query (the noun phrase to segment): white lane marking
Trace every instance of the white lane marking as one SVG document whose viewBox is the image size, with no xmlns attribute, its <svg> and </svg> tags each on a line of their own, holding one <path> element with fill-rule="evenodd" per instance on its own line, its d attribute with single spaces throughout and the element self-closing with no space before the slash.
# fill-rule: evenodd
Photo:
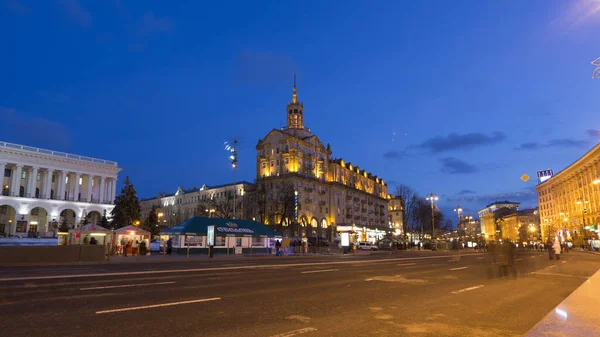
<svg viewBox="0 0 600 337">
<path fill-rule="evenodd" d="M 552 265 L 547 268 L 554 268 L 555 266 L 556 265 Z"/>
<path fill-rule="evenodd" d="M 563 264 L 567 262 L 568 261 L 562 261 Z"/>
<path fill-rule="evenodd" d="M 125 272 L 79 274 L 65 275 L 39 276 L 31 276 L 4 278 L 0 278 L 0 282 L 7 281 L 40 280 L 59 279 L 80 278 L 101 277 L 128 276 L 154 274 L 168 274 L 190 272 L 217 271 L 230 270 L 243 270 L 267 268 L 281 268 L 303 266 L 333 265 L 344 264 L 371 264 L 375 263 L 418 260 L 435 259 L 439 259 L 451 257 L 450 255 L 442 255 L 440 256 L 414 257 L 406 258 L 379 259 L 358 261 L 338 261 L 324 262 L 302 263 L 277 264 L 257 265 L 246 265 L 230 267 L 216 267 L 189 269 L 178 269 Z M 462 256 L 476 255 L 480 254 L 468 254 Z"/>
<path fill-rule="evenodd" d="M 466 269 L 469 267 L 456 267 L 458 268 L 452 268 L 448 270 L 453 271 Z"/>
<path fill-rule="evenodd" d="M 314 332 L 318 330 L 316 328 L 308 327 L 309 328 L 304 328 L 288 332 L 271 336 L 272 337 L 290 337 L 306 333 L 310 332 Z"/>
<path fill-rule="evenodd" d="M 468 291 L 474 290 L 485 286 L 483 285 L 478 285 L 476 286 L 470 287 L 451 292 L 453 294 L 457 294 L 462 293 Z"/>
<path fill-rule="evenodd" d="M 521 261 L 523 259 L 516 259 L 516 261 Z"/>
<path fill-rule="evenodd" d="M 162 307 L 179 305 L 186 304 L 196 303 L 212 301 L 221 300 L 218 296 L 214 298 L 210 298 L 194 300 L 175 302 L 143 306 L 134 307 L 130 307 L 115 309 L 106 310 L 100 311 L 96 311 L 96 314 L 103 314 L 119 312 L 147 309 Z"/>
<path fill-rule="evenodd" d="M 554 276 L 570 277 L 577 278 L 588 279 L 588 277 L 579 275 L 575 275 L 565 274 L 556 273 L 546 272 L 545 272 L 538 271 L 534 272 L 529 273 L 535 275 Z"/>
<path fill-rule="evenodd" d="M 302 274 L 316 273 L 329 272 L 336 271 L 339 269 L 326 269 L 324 270 L 318 270 L 304 271 L 300 273 Z"/>
<path fill-rule="evenodd" d="M 416 263 L 405 263 L 401 264 L 397 264 L 396 266 L 409 266 L 416 265 Z"/>
<path fill-rule="evenodd" d="M 366 279 L 364 280 L 366 281 L 369 282 L 367 281 L 371 281 L 374 279 L 371 278 Z"/>
<path fill-rule="evenodd" d="M 475 259 L 484 259 L 486 257 L 478 257 Z"/>
<path fill-rule="evenodd" d="M 536 256 L 532 256 L 529 258 L 533 258 L 531 259 L 536 258 Z"/>
<path fill-rule="evenodd" d="M 173 284 L 177 282 L 173 281 L 171 282 L 163 282 L 151 283 L 131 284 L 122 285 L 106 286 L 91 287 L 85 288 L 80 288 L 80 291 L 93 290 L 106 289 L 121 288 L 132 287 L 141 286 L 156 285 Z"/>
</svg>

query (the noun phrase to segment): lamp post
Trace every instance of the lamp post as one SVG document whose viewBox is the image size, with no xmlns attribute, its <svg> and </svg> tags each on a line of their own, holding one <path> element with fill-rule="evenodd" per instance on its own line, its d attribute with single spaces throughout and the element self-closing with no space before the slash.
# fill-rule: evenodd
<svg viewBox="0 0 600 337">
<path fill-rule="evenodd" d="M 237 218 L 236 217 L 236 196 L 237 192 L 235 184 L 236 184 L 236 171 L 238 159 L 237 147 L 239 143 L 237 139 L 234 139 L 231 145 L 229 142 L 225 142 L 225 149 L 230 152 L 229 160 L 231 161 L 232 165 L 234 178 L 233 181 L 233 219 Z"/>
<path fill-rule="evenodd" d="M 433 193 L 429 193 L 426 197 L 426 200 L 430 201 L 431 210 L 431 214 L 432 234 L 432 243 L 435 237 L 435 207 L 434 202 L 439 200 L 439 197 Z"/>
<path fill-rule="evenodd" d="M 585 226 L 585 215 L 587 212 L 586 204 L 590 203 L 589 202 L 589 201 L 582 199 L 584 198 L 579 198 L 576 204 L 581 205 L 581 218 L 582 216 L 580 227 L 581 225 L 581 229 L 583 236 L 583 243 L 585 244 L 586 235 Z"/>
<path fill-rule="evenodd" d="M 454 212 L 457 212 L 458 221 L 457 230 L 460 230 L 461 220 L 461 214 L 463 210 L 462 209 L 460 206 L 457 206 L 454 210 Z M 459 236 L 460 238 L 460 233 Z"/>
</svg>

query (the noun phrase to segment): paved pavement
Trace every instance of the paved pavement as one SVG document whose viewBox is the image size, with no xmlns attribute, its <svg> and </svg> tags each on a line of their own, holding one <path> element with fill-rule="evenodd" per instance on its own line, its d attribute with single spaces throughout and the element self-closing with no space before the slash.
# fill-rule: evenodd
<svg viewBox="0 0 600 337">
<path fill-rule="evenodd" d="M 589 277 L 600 268 L 600 257 L 591 254 L 577 253 L 563 254 L 561 261 L 549 261 L 546 254 L 528 253 L 518 256 L 519 277 L 515 280 L 488 277 L 489 266 L 483 254 L 472 254 L 462 257 L 461 262 L 452 262 L 447 252 L 399 252 L 391 255 L 308 257 L 261 258 L 241 260 L 178 262 L 167 264 L 127 264 L 32 268 L 3 268 L 0 277 L 0 329 L 5 336 L 122 336 L 133 335 L 156 336 L 359 336 L 519 336 L 525 333 Z"/>
</svg>

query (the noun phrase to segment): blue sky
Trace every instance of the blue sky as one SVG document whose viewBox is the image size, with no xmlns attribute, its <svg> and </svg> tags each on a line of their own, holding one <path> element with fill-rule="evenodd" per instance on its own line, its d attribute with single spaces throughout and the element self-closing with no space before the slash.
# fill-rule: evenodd
<svg viewBox="0 0 600 337">
<path fill-rule="evenodd" d="M 600 80 L 592 80 L 593 60 L 600 56 L 600 0 L 553 1 L 549 0 L 523 1 L 281 1 L 98 1 L 68 0 L 46 1 L 0 0 L 0 45 L 0 118 L 3 140 L 115 160 L 130 177 L 142 198 L 183 187 L 229 183 L 233 175 L 222 143 L 235 137 L 241 138 L 239 179 L 251 181 L 255 178 L 255 146 L 258 139 L 285 123 L 285 106 L 291 99 L 292 74 L 298 73 L 298 94 L 305 107 L 305 123 L 325 143 L 331 143 L 333 153 L 387 180 L 392 192 L 396 183 L 408 184 L 424 195 L 432 191 L 441 195 L 440 205 L 448 218 L 458 203 L 470 214 L 491 201 L 507 199 L 523 202 L 523 206 L 535 206 L 534 180 L 524 183 L 519 178 L 524 172 L 534 177 L 537 170 L 551 168 L 558 172 L 598 143 L 600 124 Z"/>
</svg>

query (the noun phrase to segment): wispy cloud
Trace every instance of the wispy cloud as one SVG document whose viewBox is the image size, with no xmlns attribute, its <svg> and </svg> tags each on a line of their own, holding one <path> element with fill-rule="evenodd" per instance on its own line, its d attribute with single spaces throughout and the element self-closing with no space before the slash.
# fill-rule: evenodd
<svg viewBox="0 0 600 337">
<path fill-rule="evenodd" d="M 394 150 L 390 151 L 389 151 L 383 154 L 383 158 L 385 159 L 394 160 L 398 160 L 402 159 L 406 156 L 406 152 L 405 151 L 401 151 Z"/>
<path fill-rule="evenodd" d="M 57 0 L 57 2 L 66 12 L 72 19 L 76 21 L 81 25 L 85 27 L 91 25 L 93 19 L 90 13 L 76 0 Z"/>
<path fill-rule="evenodd" d="M 518 147 L 514 149 L 520 151 L 525 150 L 536 150 L 542 148 L 562 147 L 563 148 L 579 148 L 584 147 L 588 145 L 588 141 L 584 140 L 580 140 L 565 138 L 561 139 L 554 139 L 547 142 L 543 144 L 535 142 L 530 142 L 522 144 Z"/>
<path fill-rule="evenodd" d="M 464 189 L 457 193 L 458 196 L 462 196 L 467 195 L 474 194 L 477 192 L 468 189 Z"/>
<path fill-rule="evenodd" d="M 238 55 L 235 76 L 235 81 L 243 84 L 262 85 L 277 85 L 283 82 L 288 83 L 292 86 L 293 75 L 298 68 L 291 58 L 287 55 L 251 50 L 245 50 Z"/>
<path fill-rule="evenodd" d="M 155 16 L 152 12 L 148 11 L 144 15 L 139 25 L 138 30 L 138 35 L 143 36 L 151 35 L 152 34 L 170 32 L 174 30 L 174 23 L 170 19 L 166 18 L 159 18 Z"/>
<path fill-rule="evenodd" d="M 448 198 L 448 201 L 457 203 L 464 202 L 469 202 L 490 203 L 492 202 L 508 200 L 508 201 L 526 203 L 530 206 L 534 206 L 537 202 L 537 193 L 534 187 L 530 188 L 526 188 L 521 190 L 503 193 L 481 194 L 463 195 L 457 194 L 456 196 Z"/>
<path fill-rule="evenodd" d="M 475 173 L 480 170 L 475 166 L 459 159 L 452 157 L 447 157 L 439 160 L 442 162 L 442 172 L 453 174 L 468 174 Z"/>
<path fill-rule="evenodd" d="M 16 13 L 23 14 L 27 14 L 31 12 L 31 9 L 21 4 L 19 1 L 15 0 L 5 0 L 4 3 L 7 8 L 12 11 Z"/>
<path fill-rule="evenodd" d="M 431 138 L 416 146 L 432 153 L 439 153 L 457 150 L 465 150 L 483 146 L 491 145 L 506 140 L 506 135 L 501 132 L 495 132 L 490 135 L 488 135 L 481 133 L 474 133 L 462 134 L 452 133 L 445 137 L 441 136 Z"/>
<path fill-rule="evenodd" d="M 600 130 L 594 129 L 590 129 L 585 132 L 591 137 L 593 137 L 600 138 Z"/>
<path fill-rule="evenodd" d="M 26 116 L 19 113 L 13 108 L 0 107 L 0 120 L 3 122 L 4 130 L 2 138 L 7 141 L 35 146 L 46 147 L 56 149 L 65 149 L 71 146 L 72 142 L 70 137 L 71 131 L 64 124 L 39 117 Z"/>
<path fill-rule="evenodd" d="M 45 90 L 40 90 L 38 93 L 40 97 L 46 100 L 51 101 L 55 103 L 64 103 L 70 100 L 70 96 L 67 95 L 59 92 L 51 91 L 53 90 L 43 89 Z"/>
</svg>

